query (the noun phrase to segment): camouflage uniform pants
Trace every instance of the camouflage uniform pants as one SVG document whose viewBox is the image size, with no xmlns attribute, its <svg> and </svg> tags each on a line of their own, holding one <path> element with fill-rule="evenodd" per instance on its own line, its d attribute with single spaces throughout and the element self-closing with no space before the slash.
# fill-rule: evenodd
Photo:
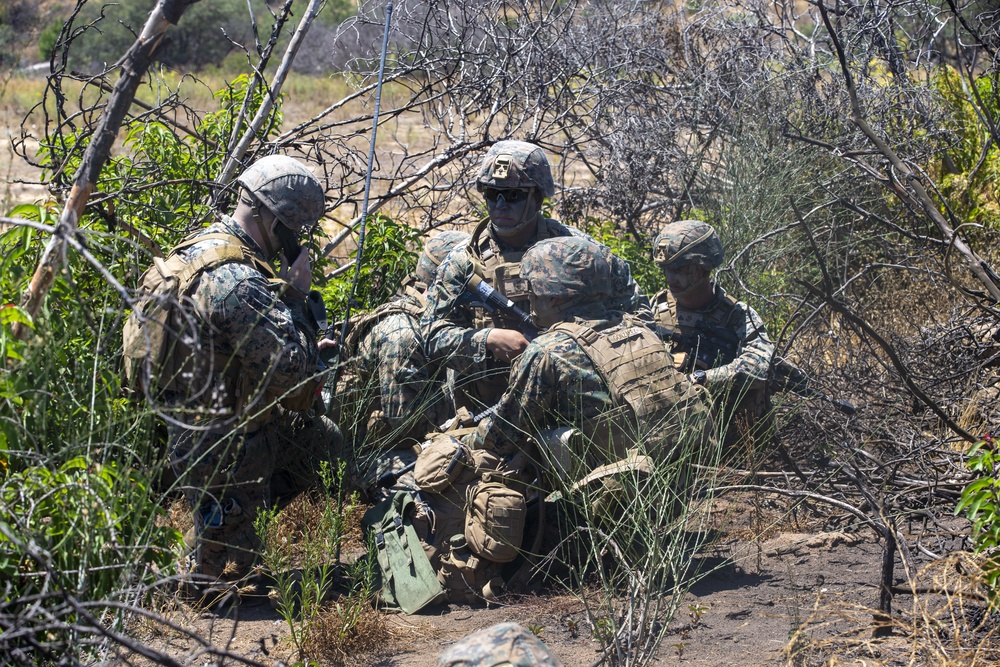
<svg viewBox="0 0 1000 667">
<path fill-rule="evenodd" d="M 286 503 L 317 481 L 321 461 L 334 462 L 343 452 L 343 440 L 338 428 L 326 416 L 292 413 L 276 409 L 276 416 L 252 433 L 222 433 L 210 430 L 191 430 L 172 424 L 168 426 L 170 441 L 170 461 L 194 514 L 193 573 L 230 580 L 246 575 L 257 561 L 260 543 L 254 528 L 254 520 L 261 509 Z"/>
</svg>

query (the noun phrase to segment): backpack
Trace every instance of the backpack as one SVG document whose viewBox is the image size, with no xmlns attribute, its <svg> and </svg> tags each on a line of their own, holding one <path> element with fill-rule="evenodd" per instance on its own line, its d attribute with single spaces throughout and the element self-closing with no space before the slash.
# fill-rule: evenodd
<svg viewBox="0 0 1000 667">
<path fill-rule="evenodd" d="M 373 537 L 375 554 L 381 577 L 381 596 L 388 607 L 401 610 L 404 614 L 413 614 L 426 606 L 444 601 L 444 591 L 413 525 L 415 501 L 408 491 L 398 491 L 369 509 L 362 518 L 362 525 L 365 531 Z"/>
<path fill-rule="evenodd" d="M 154 263 L 141 277 L 133 308 L 123 327 L 123 351 L 127 385 L 151 398 L 166 390 L 178 390 L 180 376 L 193 365 L 192 355 L 198 350 L 198 322 L 192 316 L 194 309 L 190 292 L 201 273 L 230 262 L 237 262 L 253 265 L 271 279 L 276 278 L 275 273 L 235 236 L 223 233 L 212 233 L 190 237 L 181 243 L 165 258 L 154 258 Z M 177 251 L 207 240 L 222 240 L 223 244 L 209 248 L 190 261 Z M 226 368 L 229 359 L 215 360 L 218 368 Z"/>
</svg>

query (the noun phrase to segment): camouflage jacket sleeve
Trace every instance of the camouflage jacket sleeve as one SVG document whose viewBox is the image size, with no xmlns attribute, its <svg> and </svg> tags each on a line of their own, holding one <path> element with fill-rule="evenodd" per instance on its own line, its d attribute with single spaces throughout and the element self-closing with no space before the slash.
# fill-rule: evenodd
<svg viewBox="0 0 1000 667">
<path fill-rule="evenodd" d="M 360 342 L 359 353 L 363 364 L 372 377 L 377 377 L 380 396 L 380 406 L 387 421 L 394 427 L 401 426 L 410 415 L 409 411 L 418 405 L 418 398 L 427 385 L 429 378 L 417 321 L 409 314 L 395 313 L 378 322 Z"/>
<path fill-rule="evenodd" d="M 467 436 L 467 443 L 474 448 L 487 448 L 505 456 L 514 453 L 523 446 L 527 437 L 536 437 L 542 432 L 556 427 L 569 425 L 580 427 L 585 421 L 595 418 L 611 405 L 611 396 L 604 380 L 579 345 L 567 334 L 560 332 L 550 332 L 541 335 L 529 344 L 512 369 L 509 386 L 492 414 L 479 423 L 475 432 Z"/>
<path fill-rule="evenodd" d="M 713 386 L 726 385 L 737 378 L 744 377 L 760 380 L 766 379 L 769 366 L 775 350 L 773 343 L 770 339 L 762 320 L 755 310 L 745 303 L 739 302 L 733 312 L 738 315 L 731 323 L 733 330 L 742 340 L 741 352 L 731 363 L 706 370 L 706 384 L 709 388 Z"/>
<path fill-rule="evenodd" d="M 466 437 L 467 444 L 476 449 L 488 449 L 504 456 L 512 455 L 522 448 L 529 437 L 540 430 L 553 427 L 546 423 L 546 418 L 551 412 L 558 380 L 558 373 L 548 350 L 532 342 L 518 359 L 512 370 L 509 386 L 492 414 L 483 419 L 478 425 L 475 432 Z"/>
<path fill-rule="evenodd" d="M 318 361 L 315 325 L 307 313 L 304 301 L 288 294 L 278 295 L 275 288 L 257 269 L 240 263 L 230 263 L 206 273 L 200 280 L 198 291 L 202 304 L 209 303 L 210 319 L 216 345 L 239 360 L 242 373 L 266 380 L 271 388 L 283 391 L 295 387 L 316 372 Z"/>
<path fill-rule="evenodd" d="M 467 251 L 463 246 L 450 252 L 438 268 L 435 280 L 427 292 L 427 303 L 420 325 L 428 360 L 461 373 L 475 372 L 483 369 L 486 358 L 486 339 L 490 329 L 473 329 L 470 315 L 458 302 L 473 272 L 473 267 Z"/>
</svg>

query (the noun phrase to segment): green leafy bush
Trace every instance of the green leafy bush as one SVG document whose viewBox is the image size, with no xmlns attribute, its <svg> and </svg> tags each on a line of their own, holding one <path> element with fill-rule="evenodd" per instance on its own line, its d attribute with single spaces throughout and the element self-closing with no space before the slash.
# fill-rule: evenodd
<svg viewBox="0 0 1000 667">
<path fill-rule="evenodd" d="M 4 529 L 0 535 L 0 576 L 14 587 L 5 593 L 4 602 L 50 590 L 68 591 L 92 599 L 114 599 L 135 582 L 150 583 L 173 567 L 175 549 L 181 535 L 174 529 L 156 522 L 164 513 L 150 492 L 148 479 L 140 472 L 113 462 L 102 464 L 79 456 L 52 470 L 44 466 L 33 466 L 7 477 L 0 488 L 0 524 Z"/>
<path fill-rule="evenodd" d="M 983 568 L 985 582 L 991 593 L 991 605 L 995 607 L 1000 605 L 1000 451 L 995 440 L 988 434 L 984 439 L 973 445 L 970 450 L 966 466 L 970 471 L 980 474 L 978 478 L 965 487 L 955 511 L 956 515 L 963 514 L 972 522 L 971 536 L 976 553 L 987 555 Z"/>
<path fill-rule="evenodd" d="M 197 2 L 188 7 L 178 24 L 169 31 L 164 45 L 157 55 L 159 62 L 171 67 L 196 69 L 208 64 L 218 63 L 235 47 L 230 40 L 240 43 L 251 38 L 248 4 L 242 0 L 213 0 L 213 2 Z M 93 24 L 74 40 L 71 56 L 71 67 L 85 70 L 106 63 L 115 63 L 136 39 L 157 0 L 131 0 L 118 4 L 90 2 L 84 6 L 75 25 L 75 30 Z M 258 18 L 265 22 L 267 16 L 262 9 Z"/>
<path fill-rule="evenodd" d="M 652 296 L 667 286 L 662 270 L 652 261 L 652 249 L 648 244 L 638 242 L 618 229 L 614 222 L 587 217 L 580 228 L 601 243 L 607 246 L 619 257 L 628 262 L 634 279 L 646 295 Z"/>
<path fill-rule="evenodd" d="M 388 301 L 396 292 L 403 280 L 414 270 L 422 245 L 420 232 L 404 223 L 398 222 L 378 212 L 369 218 L 366 225 L 363 257 L 352 312 L 371 310 Z M 341 318 L 346 309 L 356 271 L 353 266 L 348 270 L 333 278 L 320 288 L 331 316 L 331 320 Z M 357 250 L 351 254 L 352 259 L 357 260 Z"/>
<path fill-rule="evenodd" d="M 981 224 L 996 230 L 1000 212 L 1000 150 L 990 138 L 989 128 L 984 124 L 982 112 L 993 118 L 1000 116 L 1000 96 L 995 76 L 984 75 L 976 78 L 971 84 L 952 67 L 942 66 L 936 70 L 934 85 L 950 113 L 949 129 L 957 138 L 942 155 L 940 163 L 928 169 L 939 179 L 941 191 L 948 205 L 961 221 Z M 984 108 L 980 109 L 973 102 L 978 100 Z"/>
</svg>

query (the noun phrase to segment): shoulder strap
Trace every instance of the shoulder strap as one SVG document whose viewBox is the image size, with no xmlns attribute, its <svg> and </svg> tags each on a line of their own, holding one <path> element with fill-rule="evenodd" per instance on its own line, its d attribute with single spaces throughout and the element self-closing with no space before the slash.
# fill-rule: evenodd
<svg viewBox="0 0 1000 667">
<path fill-rule="evenodd" d="M 192 260 L 184 262 L 182 268 L 174 274 L 179 282 L 179 288 L 182 293 L 186 291 L 201 272 L 232 262 L 237 262 L 253 266 L 262 272 L 270 282 L 280 281 L 271 266 L 262 260 L 235 235 L 223 233 L 211 233 L 198 236 L 189 237 L 176 246 L 168 258 L 167 262 L 177 255 L 178 250 L 185 249 L 204 241 L 219 240 L 225 243 L 207 249 Z"/>
</svg>

